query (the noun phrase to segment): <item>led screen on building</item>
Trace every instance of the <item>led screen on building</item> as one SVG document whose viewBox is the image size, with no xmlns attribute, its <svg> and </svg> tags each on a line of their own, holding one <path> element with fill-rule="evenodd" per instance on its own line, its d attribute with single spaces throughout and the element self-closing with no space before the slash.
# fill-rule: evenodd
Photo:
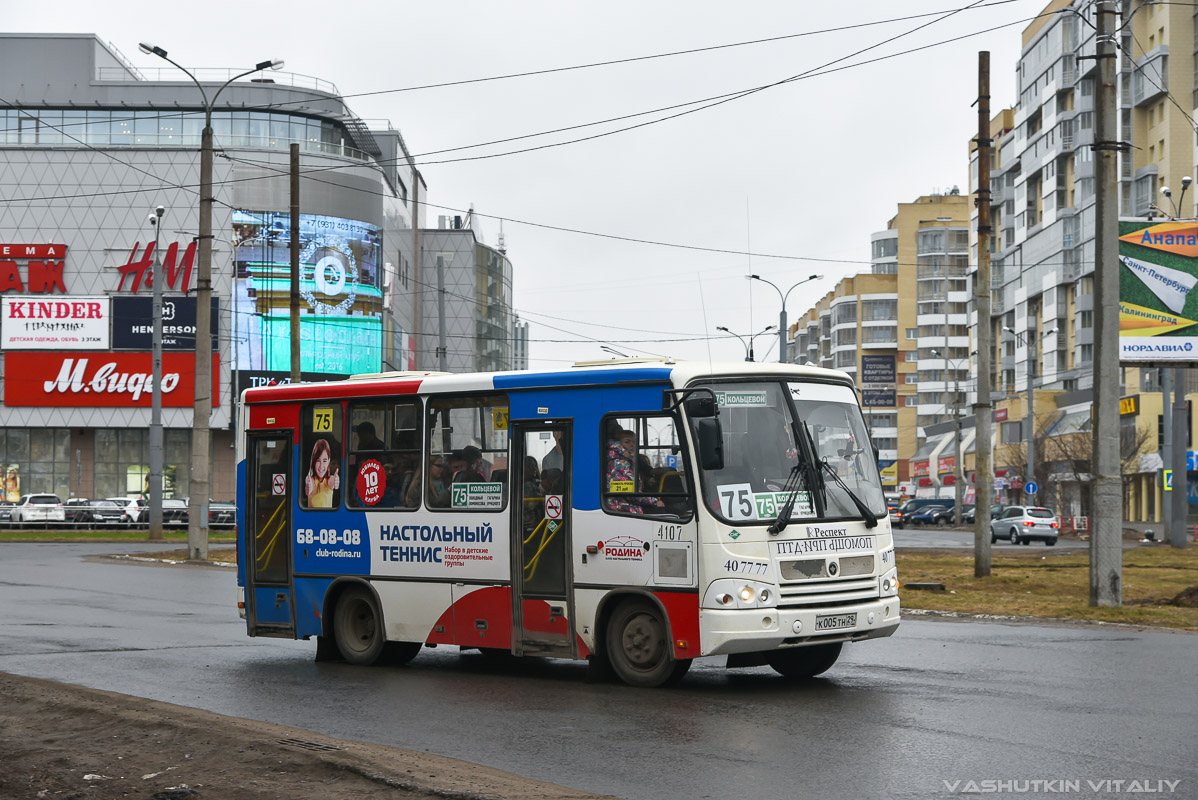
<svg viewBox="0 0 1198 800">
<path fill-rule="evenodd" d="M 299 232 L 301 369 L 306 372 L 349 374 L 381 371 L 382 321 L 381 228 L 364 222 L 321 215 L 301 214 Z M 234 211 L 233 218 L 236 269 L 233 304 L 238 370 L 290 371 L 290 251 L 292 234 L 289 213 Z"/>
</svg>

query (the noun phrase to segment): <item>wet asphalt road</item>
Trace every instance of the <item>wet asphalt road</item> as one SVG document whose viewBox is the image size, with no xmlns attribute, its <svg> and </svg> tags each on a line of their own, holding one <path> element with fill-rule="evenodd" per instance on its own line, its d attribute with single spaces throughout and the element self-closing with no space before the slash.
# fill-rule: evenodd
<svg viewBox="0 0 1198 800">
<path fill-rule="evenodd" d="M 532 662 L 505 669 L 450 648 L 427 649 L 407 668 L 361 668 L 313 662 L 314 643 L 247 638 L 236 614 L 233 571 L 95 563 L 83 554 L 127 550 L 127 545 L 49 545 L 0 543 L 0 669 L 314 730 L 331 735 L 438 753 L 577 788 L 629 798 L 916 798 L 956 796 L 944 781 L 1075 779 L 1084 798 L 1120 796 L 1090 789 L 1087 780 L 1181 780 L 1174 797 L 1198 797 L 1194 666 L 1198 661 L 1198 636 L 1095 626 L 1061 627 L 907 619 L 892 639 L 852 645 L 826 678 L 792 687 L 766 668 L 728 672 L 712 660 L 700 661 L 676 690 L 645 690 L 585 682 L 585 667 L 574 662 Z"/>
</svg>

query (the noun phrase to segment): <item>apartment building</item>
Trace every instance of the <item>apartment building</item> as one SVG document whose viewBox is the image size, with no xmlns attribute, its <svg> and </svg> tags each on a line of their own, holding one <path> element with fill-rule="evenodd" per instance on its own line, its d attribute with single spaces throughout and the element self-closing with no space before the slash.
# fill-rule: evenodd
<svg viewBox="0 0 1198 800">
<path fill-rule="evenodd" d="M 900 205 L 884 230 L 871 235 L 871 272 L 845 278 L 791 326 L 796 361 L 843 370 L 856 378 L 887 490 L 914 493 L 916 478 L 929 478 L 925 490 L 934 491 L 942 485 L 941 476 L 915 476 L 910 463 L 923 442 L 923 428 L 964 413 L 963 397 L 970 373 L 967 320 L 968 226 L 969 199 L 954 190 L 944 194 L 930 194 Z"/>
<path fill-rule="evenodd" d="M 1084 484 L 1060 465 L 1042 464 L 1029 476 L 1024 457 L 1027 437 L 1066 437 L 1088 431 L 1094 359 L 1094 180 L 1092 152 L 1096 71 L 1093 6 L 1088 0 L 1055 0 L 1023 31 L 1022 52 L 1016 68 L 1018 99 L 1014 108 L 1001 111 L 992 119 L 991 198 L 992 202 L 991 279 L 992 315 L 990 320 L 996 409 L 1007 416 L 996 424 L 996 468 L 1005 478 L 1008 500 L 1018 496 L 1025 480 L 1035 476 L 1046 489 L 1038 501 L 1058 504 L 1064 514 L 1085 514 Z M 1195 174 L 1195 130 L 1190 111 L 1198 103 L 1194 77 L 1198 59 L 1195 43 L 1195 7 L 1126 0 L 1121 5 L 1119 41 L 1119 137 L 1131 146 L 1120 155 L 1120 213 L 1125 217 L 1194 216 L 1194 196 L 1182 198 L 1181 177 Z M 1125 458 L 1126 509 L 1130 520 L 1159 516 L 1159 488 L 1154 488 L 1159 461 L 1150 427 L 1160 404 L 1127 402 L 1137 410 L 1123 422 L 1142 428 L 1143 454 Z M 1140 385 L 1156 386 L 1156 370 L 1124 369 L 1124 397 L 1139 396 Z M 970 142 L 970 192 L 977 186 L 977 150 Z M 1029 421 L 1024 401 L 1034 383 L 1035 419 Z M 976 342 L 976 315 L 971 311 L 971 337 Z M 976 264 L 976 237 L 970 253 Z"/>
</svg>

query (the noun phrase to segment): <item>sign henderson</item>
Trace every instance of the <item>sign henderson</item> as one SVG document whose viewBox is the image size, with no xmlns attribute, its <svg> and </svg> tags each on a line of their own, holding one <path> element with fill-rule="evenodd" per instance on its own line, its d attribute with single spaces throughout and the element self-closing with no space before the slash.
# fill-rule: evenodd
<svg viewBox="0 0 1198 800">
<path fill-rule="evenodd" d="M 67 246 L 63 244 L 0 244 L 0 292 L 10 291 L 36 293 L 66 292 L 64 280 L 64 268 Z M 22 279 L 21 265 L 17 260 L 25 262 L 26 279 Z"/>
</svg>

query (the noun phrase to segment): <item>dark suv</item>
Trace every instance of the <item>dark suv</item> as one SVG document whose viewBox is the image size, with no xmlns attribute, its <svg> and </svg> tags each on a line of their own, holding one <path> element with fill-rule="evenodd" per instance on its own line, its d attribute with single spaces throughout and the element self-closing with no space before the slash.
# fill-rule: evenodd
<svg viewBox="0 0 1198 800">
<path fill-rule="evenodd" d="M 898 510 L 893 513 L 891 518 L 893 526 L 899 528 L 903 528 L 908 518 L 928 506 L 951 506 L 953 501 L 940 498 L 917 498 L 906 501 Z"/>
</svg>

